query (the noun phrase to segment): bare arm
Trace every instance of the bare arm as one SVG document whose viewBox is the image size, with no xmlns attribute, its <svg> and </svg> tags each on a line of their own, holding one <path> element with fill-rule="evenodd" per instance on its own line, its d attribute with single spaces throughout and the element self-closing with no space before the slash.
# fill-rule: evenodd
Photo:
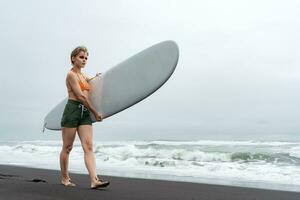
<svg viewBox="0 0 300 200">
<path fill-rule="evenodd" d="M 86 106 L 95 116 L 97 112 L 95 108 L 92 104 L 88 97 L 82 92 L 80 86 L 76 77 L 75 74 L 71 73 L 70 72 L 67 76 L 67 80 L 69 83 L 72 89 L 72 90 L 79 101 L 85 106 Z"/>
</svg>

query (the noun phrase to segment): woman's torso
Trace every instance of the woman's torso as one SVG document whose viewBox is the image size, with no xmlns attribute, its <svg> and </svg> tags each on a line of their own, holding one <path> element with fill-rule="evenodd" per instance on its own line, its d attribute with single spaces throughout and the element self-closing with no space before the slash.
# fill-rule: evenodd
<svg viewBox="0 0 300 200">
<path fill-rule="evenodd" d="M 79 100 L 76 96 L 71 87 L 70 84 L 66 78 L 66 83 L 68 94 L 68 99 L 70 99 L 74 100 L 79 101 Z M 77 81 L 80 83 L 80 80 L 82 84 L 88 85 L 88 82 L 86 80 L 84 75 L 83 74 L 81 75 L 77 74 Z M 87 89 L 81 87 L 81 90 L 85 96 L 89 97 L 89 90 L 85 90 Z M 76 73 L 71 70 L 70 71 L 69 73 L 73 73 L 76 74 Z"/>
</svg>

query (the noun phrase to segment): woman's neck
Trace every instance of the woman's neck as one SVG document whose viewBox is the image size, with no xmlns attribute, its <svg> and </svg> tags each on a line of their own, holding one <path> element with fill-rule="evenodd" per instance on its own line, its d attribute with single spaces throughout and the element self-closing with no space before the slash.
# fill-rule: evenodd
<svg viewBox="0 0 300 200">
<path fill-rule="evenodd" d="M 80 68 L 73 66 L 71 70 L 75 72 L 76 73 L 82 74 L 81 73 L 81 68 Z"/>
</svg>

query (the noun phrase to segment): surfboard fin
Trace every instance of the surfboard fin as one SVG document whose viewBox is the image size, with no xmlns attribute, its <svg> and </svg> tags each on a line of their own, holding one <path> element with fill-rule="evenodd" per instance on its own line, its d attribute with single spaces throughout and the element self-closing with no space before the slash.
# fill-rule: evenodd
<svg viewBox="0 0 300 200">
<path fill-rule="evenodd" d="M 44 123 L 42 131 L 44 134 L 46 126 L 47 123 Z"/>
</svg>

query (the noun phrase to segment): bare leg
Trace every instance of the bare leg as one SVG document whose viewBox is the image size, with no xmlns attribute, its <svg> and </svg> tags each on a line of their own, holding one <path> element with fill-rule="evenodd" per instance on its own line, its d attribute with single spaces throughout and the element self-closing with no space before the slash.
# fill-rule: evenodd
<svg viewBox="0 0 300 200">
<path fill-rule="evenodd" d="M 95 156 L 93 150 L 93 130 L 91 125 L 80 125 L 78 128 L 78 133 L 84 153 L 84 158 L 85 164 L 90 176 L 91 182 L 91 187 L 93 187 L 99 185 L 99 186 L 104 185 L 104 182 L 99 181 L 96 171 L 96 165 Z M 107 183 L 106 186 L 108 185 Z"/>
<path fill-rule="evenodd" d="M 69 155 L 72 149 L 74 140 L 76 135 L 76 128 L 68 128 L 64 127 L 62 130 L 63 147 L 62 148 L 60 155 L 60 161 L 61 175 L 62 183 L 65 185 L 70 185 L 70 178 L 68 172 Z"/>
</svg>

